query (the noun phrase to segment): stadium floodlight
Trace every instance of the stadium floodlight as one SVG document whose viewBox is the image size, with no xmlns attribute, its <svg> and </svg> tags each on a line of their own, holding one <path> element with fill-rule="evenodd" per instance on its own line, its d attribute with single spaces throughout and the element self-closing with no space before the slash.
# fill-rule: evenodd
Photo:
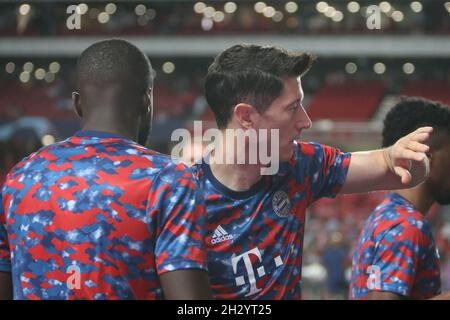
<svg viewBox="0 0 450 320">
<path fill-rule="evenodd" d="M 331 18 L 335 15 L 337 11 L 334 7 L 330 6 L 326 9 L 326 10 L 324 14 L 326 17 Z"/>
<path fill-rule="evenodd" d="M 258 13 L 263 13 L 264 9 L 266 8 L 266 4 L 263 2 L 256 2 L 254 6 L 254 10 Z"/>
<path fill-rule="evenodd" d="M 390 3 L 386 1 L 382 1 L 384 2 L 381 2 L 379 6 L 381 11 L 384 13 L 389 13 L 387 12 L 391 11 L 392 7 Z"/>
<path fill-rule="evenodd" d="M 213 19 L 214 22 L 218 23 L 223 22 L 225 18 L 225 14 L 224 13 L 220 11 L 216 11 L 214 14 Z"/>
<path fill-rule="evenodd" d="M 52 83 L 55 79 L 55 74 L 50 72 L 47 72 L 44 79 L 47 83 Z"/>
<path fill-rule="evenodd" d="M 333 21 L 336 22 L 341 22 L 343 20 L 344 16 L 342 12 L 340 11 L 336 11 L 335 15 L 332 18 Z"/>
<path fill-rule="evenodd" d="M 236 12 L 237 8 L 237 7 L 236 3 L 232 2 L 227 2 L 224 6 L 224 10 L 225 12 L 230 14 Z"/>
<path fill-rule="evenodd" d="M 31 8 L 32 7 L 28 4 L 23 4 L 19 7 L 19 11 L 20 15 L 25 15 L 23 16 L 30 14 Z"/>
<path fill-rule="evenodd" d="M 208 18 L 204 17 L 205 18 L 202 18 L 201 24 L 202 30 L 206 31 L 210 31 L 213 27 L 214 24 L 212 20 Z"/>
<path fill-rule="evenodd" d="M 350 62 L 346 64 L 345 69 L 348 74 L 352 74 L 356 73 L 357 69 L 357 65 L 354 63 L 352 62 Z"/>
<path fill-rule="evenodd" d="M 109 15 L 113 15 L 117 10 L 117 6 L 113 3 L 108 3 L 105 7 L 105 12 L 109 14 Z"/>
<path fill-rule="evenodd" d="M 411 3 L 410 6 L 412 10 L 413 11 L 417 13 L 420 13 L 421 12 L 423 8 L 422 3 L 418 1 L 415 1 Z"/>
<path fill-rule="evenodd" d="M 78 5 L 76 10 L 78 14 L 83 15 L 87 13 L 89 9 L 88 5 L 84 3 L 82 3 Z"/>
<path fill-rule="evenodd" d="M 175 64 L 172 62 L 168 61 L 163 64 L 162 69 L 164 73 L 169 74 L 173 73 L 175 69 Z"/>
<path fill-rule="evenodd" d="M 408 62 L 403 65 L 403 69 L 404 73 L 409 75 L 413 73 L 414 73 L 415 69 L 415 68 L 414 64 Z"/>
<path fill-rule="evenodd" d="M 12 74 L 14 72 L 15 68 L 15 64 L 12 62 L 8 62 L 5 67 L 5 71 L 10 74 Z"/>
<path fill-rule="evenodd" d="M 282 12 L 280 11 L 276 11 L 274 16 L 272 18 L 273 21 L 276 22 L 281 22 L 283 20 L 284 16 Z"/>
<path fill-rule="evenodd" d="M 45 78 L 46 72 L 43 68 L 38 68 L 37 70 L 36 68 L 35 75 L 34 73 L 36 79 L 39 80 L 43 80 Z"/>
<path fill-rule="evenodd" d="M 197 14 L 202 14 L 204 10 L 207 6 L 206 5 L 204 2 L 198 2 L 194 4 L 194 12 L 199 13 Z"/>
<path fill-rule="evenodd" d="M 110 18 L 109 14 L 105 12 L 101 12 L 98 16 L 98 22 L 102 24 L 104 24 L 108 22 L 109 22 Z"/>
<path fill-rule="evenodd" d="M 404 14 L 400 11 L 397 10 L 392 13 L 392 18 L 395 22 L 399 22 L 403 21 L 404 17 Z"/>
<path fill-rule="evenodd" d="M 273 18 L 276 12 L 275 8 L 271 6 L 268 6 L 264 9 L 263 14 L 264 16 L 268 18 Z"/>
<path fill-rule="evenodd" d="M 24 71 L 20 73 L 19 80 L 23 83 L 28 83 L 30 80 L 30 72 Z"/>
<path fill-rule="evenodd" d="M 33 63 L 31 62 L 26 62 L 23 67 L 23 70 L 30 73 L 31 72 L 33 71 L 34 67 Z"/>
<path fill-rule="evenodd" d="M 141 16 L 145 14 L 147 9 L 145 5 L 141 4 L 140 4 L 135 7 L 135 11 L 136 15 Z"/>
<path fill-rule="evenodd" d="M 376 62 L 373 68 L 375 73 L 379 74 L 383 74 L 386 70 L 386 67 L 384 63 L 378 62 L 377 64 Z"/>
<path fill-rule="evenodd" d="M 55 141 L 56 141 L 54 136 L 47 134 L 49 135 L 44 135 L 41 140 L 43 146 L 47 146 L 51 144 L 55 143 Z"/>
<path fill-rule="evenodd" d="M 149 10 L 148 8 L 145 14 L 145 15 L 149 20 L 153 20 L 156 16 L 156 10 L 150 8 Z"/>
<path fill-rule="evenodd" d="M 213 6 L 209 6 L 204 9 L 203 14 L 205 18 L 212 19 L 216 11 Z"/>
<path fill-rule="evenodd" d="M 347 4 L 347 10 L 352 13 L 355 13 L 359 11 L 360 10 L 360 6 L 358 2 L 354 1 L 352 1 Z"/>
<path fill-rule="evenodd" d="M 286 12 L 290 13 L 294 13 L 297 12 L 298 8 L 298 7 L 297 3 L 296 3 L 292 1 L 285 3 L 285 8 Z"/>
<path fill-rule="evenodd" d="M 49 71 L 52 73 L 56 74 L 57 73 L 60 71 L 60 64 L 58 62 L 54 61 L 55 62 L 50 63 L 49 67 Z"/>
<path fill-rule="evenodd" d="M 326 9 L 327 11 L 328 5 L 326 2 L 323 1 L 316 3 L 316 10 L 321 13 L 325 13 Z"/>
</svg>

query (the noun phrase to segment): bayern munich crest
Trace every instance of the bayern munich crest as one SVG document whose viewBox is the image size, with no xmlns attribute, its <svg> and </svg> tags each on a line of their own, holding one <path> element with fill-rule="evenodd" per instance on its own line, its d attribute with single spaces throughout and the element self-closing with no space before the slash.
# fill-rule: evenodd
<svg viewBox="0 0 450 320">
<path fill-rule="evenodd" d="M 273 195 L 272 202 L 273 208 L 275 213 L 280 217 L 287 217 L 290 213 L 291 205 L 290 201 L 286 192 L 282 191 L 278 191 Z"/>
</svg>

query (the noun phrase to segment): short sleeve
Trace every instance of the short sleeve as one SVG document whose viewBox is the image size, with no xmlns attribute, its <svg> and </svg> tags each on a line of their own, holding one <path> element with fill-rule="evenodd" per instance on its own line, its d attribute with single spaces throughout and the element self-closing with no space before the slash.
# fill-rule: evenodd
<svg viewBox="0 0 450 320">
<path fill-rule="evenodd" d="M 296 179 L 302 181 L 307 184 L 310 193 L 308 199 L 309 204 L 323 197 L 335 197 L 339 192 L 344 184 L 348 171 L 351 157 L 351 153 L 343 153 L 338 149 L 314 143 L 299 143 L 300 149 L 296 155 L 295 160 L 295 167 Z"/>
<path fill-rule="evenodd" d="M 367 288 L 372 291 L 385 291 L 395 293 L 404 296 L 410 296 L 414 286 L 416 276 L 418 271 L 420 260 L 424 250 L 428 247 L 428 239 L 419 228 L 409 225 L 398 224 L 387 231 L 377 243 L 374 253 L 372 264 L 364 271 L 368 274 Z"/>
<path fill-rule="evenodd" d="M 6 225 L 6 214 L 3 202 L 3 196 L 1 191 L 0 193 L 0 271 L 7 272 L 11 272 L 11 266 L 10 251 L 7 232 Z"/>
<path fill-rule="evenodd" d="M 206 260 L 205 235 L 205 222 L 206 216 L 204 199 L 196 181 L 192 174 L 191 169 L 187 169 L 183 166 L 178 165 L 171 173 L 166 174 L 162 173 L 158 180 L 156 193 L 160 198 L 160 208 L 152 208 L 158 210 L 159 214 L 156 239 L 155 252 L 156 267 L 158 274 L 162 274 L 171 271 L 182 269 L 196 269 L 207 270 Z"/>
</svg>

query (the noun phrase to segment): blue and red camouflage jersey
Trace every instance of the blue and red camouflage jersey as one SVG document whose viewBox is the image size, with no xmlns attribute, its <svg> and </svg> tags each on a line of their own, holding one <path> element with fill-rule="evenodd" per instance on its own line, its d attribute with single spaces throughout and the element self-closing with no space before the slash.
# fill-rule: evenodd
<svg viewBox="0 0 450 320">
<path fill-rule="evenodd" d="M 381 291 L 394 293 L 411 299 L 426 299 L 438 295 L 441 290 L 439 257 L 430 226 L 426 219 L 411 203 L 395 192 L 387 195 L 385 200 L 373 211 L 361 233 L 353 258 L 352 277 L 350 288 L 350 298 L 355 299 L 365 299 L 370 291 Z"/>
<path fill-rule="evenodd" d="M 239 192 L 231 190 L 222 184 L 214 177 L 208 164 L 204 162 L 195 166 L 205 198 L 207 210 L 207 226 L 208 234 L 206 238 L 210 281 L 215 297 L 221 299 L 301 299 L 300 287 L 305 219 L 306 207 L 323 196 L 333 197 L 339 192 L 345 181 L 350 161 L 350 153 L 342 153 L 336 149 L 312 143 L 301 143 L 296 146 L 294 154 L 289 162 L 281 163 L 279 171 L 276 175 L 263 177 L 259 182 L 247 191 Z"/>
<path fill-rule="evenodd" d="M 1 194 L 0 219 L 0 271 L 12 272 L 14 299 L 160 299 L 164 296 L 157 276 L 168 272 L 181 269 L 198 269 L 207 270 L 204 237 L 205 212 L 203 199 L 191 170 L 180 164 L 173 163 L 168 157 L 149 150 L 130 140 L 103 132 L 83 131 L 62 142 L 43 148 L 22 161 L 9 173 Z"/>
</svg>

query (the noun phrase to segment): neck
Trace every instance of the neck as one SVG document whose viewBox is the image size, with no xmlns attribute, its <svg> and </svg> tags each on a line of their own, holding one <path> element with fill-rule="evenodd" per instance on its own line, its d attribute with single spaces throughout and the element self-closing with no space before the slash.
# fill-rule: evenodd
<svg viewBox="0 0 450 320">
<path fill-rule="evenodd" d="M 256 165 L 245 165 L 223 164 L 219 164 L 211 163 L 210 167 L 213 174 L 216 179 L 228 188 L 235 191 L 244 191 L 249 189 L 258 182 L 261 178 L 260 167 Z"/>
<path fill-rule="evenodd" d="M 425 215 L 434 203 L 435 201 L 430 193 L 427 191 L 425 183 L 423 183 L 418 186 L 414 188 L 394 191 L 412 203 L 421 213 Z"/>
<path fill-rule="evenodd" d="M 246 150 L 235 150 L 234 146 L 227 148 L 227 142 L 223 134 L 224 139 L 219 141 L 214 150 L 210 156 L 210 167 L 213 174 L 216 179 L 228 188 L 235 191 L 244 191 L 249 189 L 261 179 L 261 165 L 257 164 L 237 164 L 237 155 L 238 153 L 247 155 Z M 232 150 L 233 154 L 232 163 L 228 163 L 227 158 L 227 150 Z M 215 151 L 222 150 L 222 155 Z M 247 162 L 247 157 L 245 157 L 246 161 Z"/>
<path fill-rule="evenodd" d="M 131 140 L 136 141 L 138 136 L 137 133 L 137 129 L 136 130 L 131 129 L 129 126 L 115 122 L 109 122 L 102 120 L 98 121 L 94 120 L 89 120 L 82 124 L 82 130 L 87 130 L 100 131 L 107 132 L 113 134 L 121 135 Z M 137 124 L 135 127 L 133 128 L 137 128 Z"/>
</svg>

